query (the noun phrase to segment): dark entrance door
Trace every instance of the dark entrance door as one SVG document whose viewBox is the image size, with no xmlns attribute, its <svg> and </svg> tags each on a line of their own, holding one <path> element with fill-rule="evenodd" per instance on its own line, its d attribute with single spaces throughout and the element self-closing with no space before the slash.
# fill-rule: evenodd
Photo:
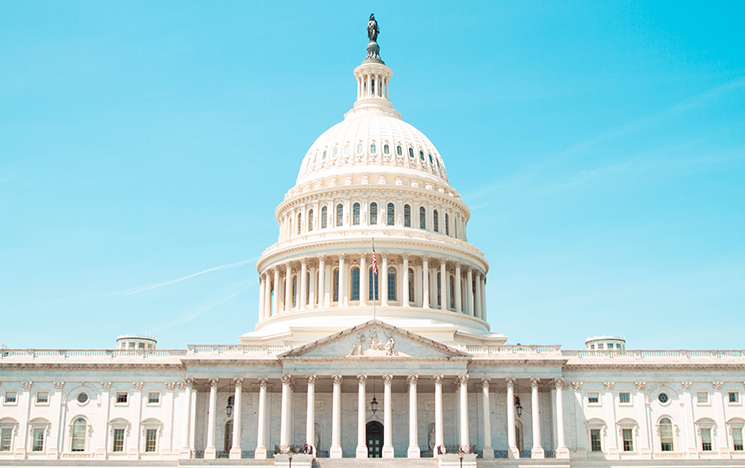
<svg viewBox="0 0 745 468">
<path fill-rule="evenodd" d="M 384 429 L 382 424 L 377 421 L 372 421 L 366 424 L 366 435 L 368 454 L 368 458 L 381 458 L 382 454 L 383 438 L 383 433 Z"/>
</svg>

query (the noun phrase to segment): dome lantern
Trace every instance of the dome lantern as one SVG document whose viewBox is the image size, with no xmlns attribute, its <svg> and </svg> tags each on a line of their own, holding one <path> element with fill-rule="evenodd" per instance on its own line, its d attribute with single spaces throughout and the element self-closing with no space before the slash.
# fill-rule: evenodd
<svg viewBox="0 0 745 468">
<path fill-rule="evenodd" d="M 388 98 L 388 85 L 393 71 L 385 65 L 379 54 L 380 48 L 377 42 L 377 37 L 379 33 L 378 25 L 373 13 L 371 14 L 367 28 L 368 36 L 370 41 L 366 48 L 367 54 L 361 65 L 354 70 L 354 74 L 357 82 L 357 100 L 354 105 L 355 109 L 367 107 L 384 107 L 391 108 L 392 106 Z"/>
</svg>

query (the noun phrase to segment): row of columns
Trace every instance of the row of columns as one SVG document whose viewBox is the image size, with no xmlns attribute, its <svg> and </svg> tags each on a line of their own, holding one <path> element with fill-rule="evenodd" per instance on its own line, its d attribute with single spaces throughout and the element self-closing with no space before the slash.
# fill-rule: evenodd
<svg viewBox="0 0 745 468">
<path fill-rule="evenodd" d="M 397 303 L 400 297 L 402 307 L 411 307 L 411 302 L 421 303 L 421 307 L 467 314 L 486 321 L 486 275 L 470 265 L 438 258 L 440 281 L 440 304 L 436 304 L 437 296 L 436 289 L 431 292 L 430 287 L 437 288 L 436 267 L 430 268 L 431 257 L 425 255 L 419 257 L 413 266 L 416 272 L 414 276 L 414 298 L 410 297 L 409 271 L 410 265 L 410 253 L 400 254 L 402 268 L 397 271 Z M 333 277 L 326 278 L 327 269 L 336 266 L 327 261 L 327 255 L 320 255 L 310 266 L 308 257 L 299 258 L 300 270 L 294 269 L 291 261 L 265 269 L 260 277 L 259 314 L 261 320 L 294 310 L 301 311 L 316 308 L 327 308 L 333 305 Z M 347 259 L 351 260 L 353 256 L 344 253 L 337 255 L 339 272 L 338 285 L 338 306 L 350 306 L 350 282 L 349 277 L 351 268 L 347 266 Z M 359 305 L 364 307 L 368 305 L 369 287 L 368 252 L 363 252 L 354 257 L 360 269 L 360 290 Z M 389 254 L 384 252 L 379 255 L 381 266 L 377 279 L 380 305 L 384 307 L 389 305 L 388 292 L 388 278 Z M 295 305 L 293 310 L 293 284 L 292 279 L 295 274 L 299 276 L 296 290 Z M 451 274 L 454 282 L 453 294 L 451 310 L 450 286 Z M 284 302 L 279 302 L 284 291 Z M 453 268 L 448 269 L 448 264 L 454 264 Z"/>
<path fill-rule="evenodd" d="M 359 99 L 370 97 L 388 98 L 388 77 L 382 74 L 365 73 L 358 77 L 357 82 L 358 88 L 357 93 Z"/>
<path fill-rule="evenodd" d="M 280 379 L 282 386 L 280 428 L 280 449 L 289 448 L 292 442 L 292 405 L 295 383 L 292 375 L 283 375 Z M 331 448 L 329 454 L 330 458 L 343 458 L 341 442 L 341 393 L 344 379 L 342 375 L 333 375 Z M 409 445 L 407 451 L 408 458 L 420 458 L 421 452 L 418 442 L 417 386 L 419 375 L 410 375 L 406 377 L 409 399 Z M 460 447 L 465 453 L 470 453 L 468 407 L 468 374 L 463 374 L 454 378 L 459 404 Z M 367 422 L 366 391 L 367 375 L 358 375 L 358 422 L 356 458 L 367 458 L 366 427 Z M 382 458 L 394 458 L 391 388 L 394 375 L 383 375 L 384 389 L 384 437 Z M 541 444 L 541 421 L 539 399 L 539 379 L 531 378 L 531 408 L 533 443 L 531 454 L 532 458 L 544 458 L 544 451 Z M 494 457 L 494 451 L 491 445 L 491 430 L 490 379 L 482 378 L 480 384 L 482 395 L 482 414 L 484 439 L 483 458 L 490 459 Z M 266 401 L 267 379 L 259 379 L 259 394 L 257 445 L 254 458 L 263 459 L 267 458 L 266 439 Z M 437 456 L 444 445 L 444 424 L 442 386 L 444 375 L 432 375 L 435 386 L 435 449 L 432 456 Z M 507 377 L 508 457 L 519 458 L 520 454 L 516 440 L 514 387 L 516 379 Z M 216 423 L 217 388 L 218 379 L 210 379 L 206 459 L 214 459 L 216 455 L 215 437 Z M 229 457 L 233 459 L 241 459 L 241 398 L 243 378 L 234 379 L 235 392 L 234 401 L 235 411 L 232 444 Z M 557 433 L 557 457 L 568 456 L 564 435 L 563 410 L 563 380 L 557 379 L 552 382 L 555 386 L 556 427 Z M 308 375 L 307 380 L 307 414 L 306 439 L 315 454 L 315 391 L 316 375 Z M 185 425 L 184 440 L 188 440 L 190 426 L 193 446 L 193 425 Z M 196 399 L 187 394 L 187 403 Z"/>
</svg>

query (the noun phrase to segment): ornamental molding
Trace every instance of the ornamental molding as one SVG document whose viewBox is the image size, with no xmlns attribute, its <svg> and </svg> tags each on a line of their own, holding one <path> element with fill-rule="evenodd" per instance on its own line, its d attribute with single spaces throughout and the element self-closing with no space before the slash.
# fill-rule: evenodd
<svg viewBox="0 0 745 468">
<path fill-rule="evenodd" d="M 173 391 L 176 387 L 177 383 L 175 382 L 167 382 L 164 384 L 167 391 Z"/>
<path fill-rule="evenodd" d="M 33 382 L 31 381 L 23 381 L 22 384 L 23 389 L 28 391 L 29 390 L 32 388 Z"/>
<path fill-rule="evenodd" d="M 571 384 L 575 392 L 580 392 L 582 388 L 583 384 L 583 382 L 571 382 Z"/>
<path fill-rule="evenodd" d="M 636 390 L 640 392 L 645 390 L 646 382 L 634 382 L 636 389 Z"/>
<path fill-rule="evenodd" d="M 691 381 L 683 381 L 682 383 L 681 381 L 681 386 L 684 391 L 687 391 L 691 389 L 692 383 Z"/>
<path fill-rule="evenodd" d="M 133 385 L 135 391 L 140 391 L 143 389 L 144 383 L 145 382 L 134 382 Z"/>
<path fill-rule="evenodd" d="M 593 370 L 698 370 L 702 371 L 721 370 L 727 371 L 738 370 L 745 370 L 745 362 L 741 363 L 701 364 L 678 364 L 670 363 L 648 364 L 641 364 L 637 363 L 633 364 L 584 364 L 580 365 L 574 364 L 566 364 L 563 370 L 578 372 Z"/>
<path fill-rule="evenodd" d="M 723 382 L 722 381 L 716 382 L 716 381 L 711 383 L 715 391 L 721 391 L 723 386 Z"/>
<path fill-rule="evenodd" d="M 313 385 L 316 383 L 317 379 L 317 375 L 313 374 L 307 376 L 307 381 L 308 385 Z"/>
<path fill-rule="evenodd" d="M 603 382 L 603 385 L 606 392 L 611 392 L 614 386 L 615 382 Z"/>
<path fill-rule="evenodd" d="M 103 391 L 109 391 L 112 385 L 112 382 L 102 382 L 101 385 Z"/>
<path fill-rule="evenodd" d="M 62 390 L 62 389 L 64 386 L 65 382 L 63 381 L 55 381 L 54 384 L 55 389 L 58 391 Z"/>
</svg>

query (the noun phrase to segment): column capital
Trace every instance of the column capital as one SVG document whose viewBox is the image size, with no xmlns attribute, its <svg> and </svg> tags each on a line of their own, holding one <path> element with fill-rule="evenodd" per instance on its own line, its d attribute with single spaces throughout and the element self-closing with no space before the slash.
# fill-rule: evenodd
<svg viewBox="0 0 745 468">
<path fill-rule="evenodd" d="M 219 380 L 219 378 L 210 378 L 209 381 L 210 387 L 216 387 Z"/>
<path fill-rule="evenodd" d="M 571 384 L 575 392 L 580 392 L 583 385 L 583 382 L 571 382 Z"/>
<path fill-rule="evenodd" d="M 608 392 L 612 391 L 612 390 L 614 386 L 615 382 L 603 382 L 604 389 Z"/>
<path fill-rule="evenodd" d="M 538 378 L 531 378 L 530 380 L 532 389 L 533 388 L 538 388 L 540 383 L 540 379 Z"/>
<path fill-rule="evenodd" d="M 343 384 L 343 379 L 342 375 L 333 375 L 332 377 L 334 385 L 337 385 L 342 386 Z"/>
<path fill-rule="evenodd" d="M 716 381 L 711 383 L 715 391 L 721 391 L 723 386 L 723 382 L 722 381 L 716 382 Z"/>
<path fill-rule="evenodd" d="M 410 257 L 410 253 L 403 253 L 402 256 L 403 259 L 408 261 L 408 260 Z"/>
<path fill-rule="evenodd" d="M 262 378 L 260 379 L 259 380 L 258 385 L 261 389 L 262 388 L 266 389 L 268 385 L 268 379 L 266 378 Z"/>
<path fill-rule="evenodd" d="M 317 375 L 313 374 L 307 376 L 307 381 L 309 385 L 313 385 L 316 383 L 317 379 Z"/>
<path fill-rule="evenodd" d="M 176 382 L 167 382 L 164 384 L 167 391 L 173 391 L 175 388 L 177 384 Z"/>
<path fill-rule="evenodd" d="M 444 375 L 440 374 L 438 375 L 433 375 L 432 377 L 436 384 L 442 384 L 442 383 L 444 379 Z"/>
<path fill-rule="evenodd" d="M 54 384 L 55 389 L 59 391 L 60 389 L 61 391 L 64 386 L 65 382 L 63 381 L 55 381 Z"/>
<path fill-rule="evenodd" d="M 358 384 L 363 385 L 365 384 L 367 379 L 367 375 L 357 375 Z"/>
<path fill-rule="evenodd" d="M 680 383 L 684 391 L 687 391 L 691 389 L 692 383 L 691 381 L 684 381 Z"/>
<path fill-rule="evenodd" d="M 325 264 L 326 256 L 327 255 L 320 255 L 318 256 L 319 264 L 321 265 Z"/>
<path fill-rule="evenodd" d="M 188 378 L 190 379 L 186 379 L 186 381 L 191 388 L 196 391 L 198 386 L 198 384 L 197 379 L 193 378 Z"/>
<path fill-rule="evenodd" d="M 281 375 L 280 380 L 283 385 L 288 385 L 293 387 L 294 383 L 292 376 L 288 374 L 283 374 L 285 375 Z"/>
<path fill-rule="evenodd" d="M 235 378 L 234 377 L 233 382 L 236 387 L 242 387 L 244 380 L 244 378 Z"/>
<path fill-rule="evenodd" d="M 365 261 L 367 260 L 368 252 L 364 251 L 366 252 L 361 252 L 359 253 L 360 259 L 364 259 Z"/>
<path fill-rule="evenodd" d="M 463 374 L 459 376 L 458 375 L 457 381 L 462 385 L 466 385 L 468 381 L 469 377 L 469 375 L 467 374 Z"/>
<path fill-rule="evenodd" d="M 178 385 L 179 390 L 184 391 L 189 387 L 189 383 L 186 381 L 181 381 L 183 382 L 179 382 Z"/>
<path fill-rule="evenodd" d="M 514 378 L 506 378 L 505 380 L 508 388 L 514 388 L 514 383 L 515 385 L 516 379 Z"/>
<path fill-rule="evenodd" d="M 267 271 L 265 271 L 260 274 L 260 279 L 261 281 L 265 281 L 267 276 Z"/>
<path fill-rule="evenodd" d="M 383 379 L 385 384 L 389 384 L 392 382 L 393 376 L 393 375 L 388 374 L 382 376 Z"/>
<path fill-rule="evenodd" d="M 338 255 L 339 261 L 341 262 L 345 261 L 347 254 L 345 253 L 341 253 L 339 254 Z"/>
<path fill-rule="evenodd" d="M 382 252 L 380 253 L 381 259 L 386 260 L 388 259 L 388 252 Z"/>
<path fill-rule="evenodd" d="M 285 267 L 288 272 L 291 270 L 291 261 L 287 261 L 283 263 Z"/>
<path fill-rule="evenodd" d="M 416 386 L 419 376 L 417 375 L 408 375 L 406 381 L 408 386 Z"/>
<path fill-rule="evenodd" d="M 551 382 L 556 388 L 563 388 L 564 384 L 565 386 L 565 382 L 563 379 L 559 378 L 557 379 L 552 379 Z"/>
<path fill-rule="evenodd" d="M 485 389 L 489 389 L 490 383 L 491 382 L 490 379 L 486 378 L 482 378 L 480 382 L 481 387 Z"/>
<path fill-rule="evenodd" d="M 302 257 L 300 260 L 301 266 L 307 266 L 308 261 L 307 257 Z"/>
<path fill-rule="evenodd" d="M 422 255 L 421 258 L 423 262 L 428 262 L 430 258 L 430 256 L 428 255 Z"/>
<path fill-rule="evenodd" d="M 135 391 L 141 391 L 144 385 L 144 382 L 134 382 L 133 385 Z"/>
<path fill-rule="evenodd" d="M 109 391 L 111 387 L 112 383 L 113 382 L 102 382 L 101 385 L 103 390 L 105 391 Z"/>
</svg>

